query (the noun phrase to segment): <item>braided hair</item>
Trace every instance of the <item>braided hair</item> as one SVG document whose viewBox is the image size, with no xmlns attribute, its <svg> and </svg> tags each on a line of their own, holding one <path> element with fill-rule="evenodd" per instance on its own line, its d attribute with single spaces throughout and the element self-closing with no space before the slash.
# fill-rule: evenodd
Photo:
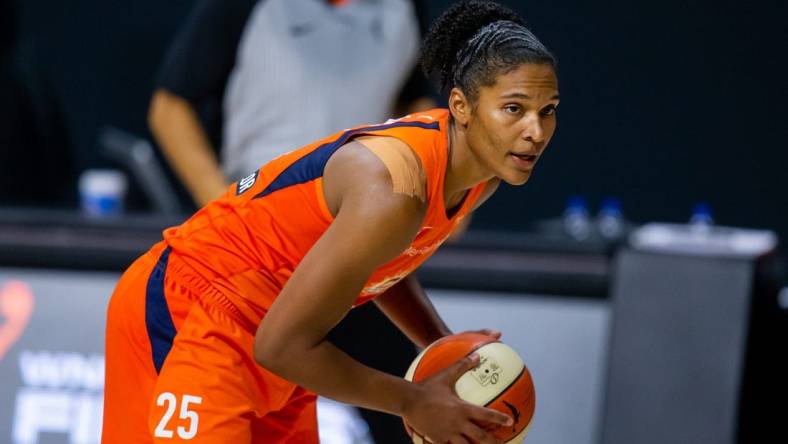
<svg viewBox="0 0 788 444">
<path fill-rule="evenodd" d="M 494 85 L 497 76 L 510 71 L 525 63 L 557 65 L 556 59 L 550 52 L 524 24 L 523 20 L 513 11 L 493 1 L 467 0 L 454 4 L 437 19 L 425 37 L 420 60 L 424 73 L 438 88 L 443 93 L 447 93 L 455 86 L 460 88 L 471 101 L 476 101 L 480 87 Z"/>
</svg>

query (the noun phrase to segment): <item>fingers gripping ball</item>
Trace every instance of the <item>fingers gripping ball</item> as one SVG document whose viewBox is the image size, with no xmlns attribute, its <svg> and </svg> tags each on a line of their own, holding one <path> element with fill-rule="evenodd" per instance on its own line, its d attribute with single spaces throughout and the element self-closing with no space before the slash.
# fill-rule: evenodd
<svg viewBox="0 0 788 444">
<path fill-rule="evenodd" d="M 480 358 L 478 366 L 462 375 L 455 384 L 455 389 L 458 396 L 469 403 L 494 409 L 509 415 L 515 421 L 511 427 L 498 427 L 492 431 L 494 436 L 508 444 L 520 443 L 527 435 L 535 407 L 535 392 L 531 376 L 522 359 L 512 348 L 489 336 L 476 333 L 463 333 L 442 338 L 429 346 L 418 355 L 409 368 L 405 377 L 408 381 L 419 382 L 440 371 L 474 352 L 478 353 Z M 415 444 L 420 444 L 427 441 L 406 424 L 406 429 Z"/>
</svg>

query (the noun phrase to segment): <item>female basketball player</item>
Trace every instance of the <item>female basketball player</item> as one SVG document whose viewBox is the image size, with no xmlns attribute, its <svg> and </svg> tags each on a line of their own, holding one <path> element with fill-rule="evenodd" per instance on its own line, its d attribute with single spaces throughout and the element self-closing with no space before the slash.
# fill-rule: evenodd
<svg viewBox="0 0 788 444">
<path fill-rule="evenodd" d="M 426 382 L 415 384 L 361 365 L 324 339 L 352 306 L 372 300 L 420 347 L 449 333 L 411 273 L 434 252 L 461 220 L 491 195 L 501 181 L 517 185 L 525 184 L 555 130 L 558 95 L 554 58 L 513 12 L 492 2 L 472 1 L 455 5 L 439 18 L 424 41 L 422 64 L 426 74 L 448 92 L 448 109 L 438 109 L 379 124 L 346 130 L 278 158 L 232 186 L 223 197 L 207 205 L 182 225 L 164 231 L 164 240 L 130 266 L 118 284 L 108 308 L 104 443 L 182 442 L 219 443 L 318 442 L 314 405 L 316 393 L 345 402 L 402 416 L 415 430 L 437 443 L 496 443 L 488 428 L 512 423 L 503 413 L 462 402 L 452 391 L 456 377 L 477 364 L 478 358 L 468 358 Z M 375 331 L 359 332 L 374 339 Z"/>
</svg>

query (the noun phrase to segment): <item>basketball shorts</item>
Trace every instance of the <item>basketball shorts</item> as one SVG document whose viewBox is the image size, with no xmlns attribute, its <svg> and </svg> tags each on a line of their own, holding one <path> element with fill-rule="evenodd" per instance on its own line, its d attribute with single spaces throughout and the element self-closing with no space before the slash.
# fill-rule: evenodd
<svg viewBox="0 0 788 444">
<path fill-rule="evenodd" d="M 274 375 L 257 364 L 253 358 L 254 326 L 245 324 L 230 301 L 179 261 L 161 242 L 132 264 L 119 281 L 109 303 L 106 333 L 106 369 L 102 444 L 175 443 L 180 442 L 258 444 L 285 443 L 318 443 L 315 394 Z"/>
</svg>

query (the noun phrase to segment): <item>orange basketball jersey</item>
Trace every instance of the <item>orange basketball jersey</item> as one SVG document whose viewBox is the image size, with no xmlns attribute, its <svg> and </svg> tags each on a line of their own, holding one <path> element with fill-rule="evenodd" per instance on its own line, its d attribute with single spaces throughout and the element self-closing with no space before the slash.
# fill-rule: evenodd
<svg viewBox="0 0 788 444">
<path fill-rule="evenodd" d="M 182 225 L 164 230 L 164 240 L 171 248 L 171 253 L 234 303 L 243 316 L 256 326 L 302 259 L 331 223 L 333 218 L 325 202 L 323 190 L 323 171 L 328 160 L 340 147 L 359 136 L 388 136 L 400 139 L 418 155 L 426 174 L 428 210 L 420 230 L 410 246 L 396 258 L 375 270 L 366 283 L 355 305 L 361 304 L 380 294 L 413 271 L 431 255 L 472 208 L 484 188 L 485 182 L 470 190 L 460 207 L 451 218 L 447 217 L 443 195 L 444 179 L 448 157 L 447 131 L 450 114 L 443 108 L 411 115 L 382 124 L 362 126 L 345 130 L 281 156 L 231 186 L 223 196 L 204 207 Z"/>
</svg>

